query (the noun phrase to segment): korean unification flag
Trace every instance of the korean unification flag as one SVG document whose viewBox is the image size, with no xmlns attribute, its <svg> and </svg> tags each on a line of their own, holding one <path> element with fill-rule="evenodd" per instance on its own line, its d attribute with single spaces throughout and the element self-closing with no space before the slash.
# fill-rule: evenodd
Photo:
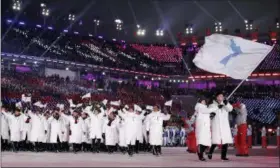
<svg viewBox="0 0 280 168">
<path fill-rule="evenodd" d="M 267 45 L 255 42 L 238 37 L 226 35 L 218 34 L 214 34 L 209 36 L 205 37 L 205 43 L 196 55 L 193 61 L 196 66 L 206 71 L 214 73 L 223 74 L 231 77 L 235 79 L 246 79 L 269 53 L 274 47 Z"/>
</svg>

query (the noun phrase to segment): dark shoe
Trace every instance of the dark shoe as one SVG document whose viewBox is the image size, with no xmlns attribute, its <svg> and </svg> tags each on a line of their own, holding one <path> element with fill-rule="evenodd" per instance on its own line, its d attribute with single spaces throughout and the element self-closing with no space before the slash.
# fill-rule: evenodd
<svg viewBox="0 0 280 168">
<path fill-rule="evenodd" d="M 236 154 L 237 157 L 248 157 L 250 155 L 246 154 Z"/>
<path fill-rule="evenodd" d="M 212 154 L 208 154 L 208 159 L 211 160 L 212 158 Z"/>
<path fill-rule="evenodd" d="M 229 161 L 229 159 L 227 158 L 222 158 L 222 161 Z"/>
<path fill-rule="evenodd" d="M 204 158 L 199 158 L 200 161 L 206 161 L 206 159 Z"/>
</svg>

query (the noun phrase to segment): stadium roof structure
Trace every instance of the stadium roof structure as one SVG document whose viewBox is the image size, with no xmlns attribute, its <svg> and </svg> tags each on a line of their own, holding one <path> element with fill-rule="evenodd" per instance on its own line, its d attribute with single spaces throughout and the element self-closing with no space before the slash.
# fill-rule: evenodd
<svg viewBox="0 0 280 168">
<path fill-rule="evenodd" d="M 275 0 L 264 1 L 262 0 L 232 1 L 222 0 L 218 1 L 208 0 L 201 1 L 185 0 L 58 0 L 6 0 L 2 2 L 2 20 L 11 19 L 13 20 L 24 21 L 28 24 L 38 25 L 44 25 L 47 27 L 52 27 L 56 30 L 62 31 L 67 28 L 69 32 L 78 32 L 82 35 L 90 35 L 103 36 L 108 39 L 115 39 L 136 42 L 154 43 L 152 42 L 173 44 L 177 42 L 176 37 L 179 32 L 185 33 L 187 25 L 191 25 L 193 30 L 193 34 L 201 36 L 205 35 L 205 29 L 210 28 L 211 32 L 215 32 L 215 23 L 221 23 L 223 28 L 233 33 L 235 29 L 239 29 L 245 33 L 245 20 L 251 21 L 253 28 L 257 28 L 261 32 L 268 32 L 270 26 L 271 30 L 275 28 L 275 20 L 279 15 L 279 1 Z M 13 4 L 17 2 L 21 4 L 19 10 L 13 10 Z M 137 29 L 145 30 L 145 35 L 137 36 Z M 156 36 L 156 30 L 164 30 L 164 36 Z"/>
</svg>

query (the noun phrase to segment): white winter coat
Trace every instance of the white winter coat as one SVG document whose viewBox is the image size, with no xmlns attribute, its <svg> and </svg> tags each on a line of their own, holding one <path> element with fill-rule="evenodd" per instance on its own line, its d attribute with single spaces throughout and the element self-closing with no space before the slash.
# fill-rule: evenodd
<svg viewBox="0 0 280 168">
<path fill-rule="evenodd" d="M 60 117 L 57 119 L 55 119 L 52 115 L 48 120 L 50 128 L 50 143 L 58 143 L 57 138 L 58 137 L 60 142 L 62 142 L 63 136 L 65 133 L 66 132 L 63 119 L 64 118 Z"/>
<path fill-rule="evenodd" d="M 11 114 L 11 113 L 2 112 L 2 114 L 4 114 L 8 120 L 10 131 L 10 141 L 15 142 L 20 142 L 21 140 L 21 135 L 23 127 L 24 121 L 25 123 L 26 116 L 22 114 L 21 115 L 16 117 L 16 116 Z"/>
<path fill-rule="evenodd" d="M 136 140 L 140 141 L 139 142 L 139 143 L 143 143 L 143 130 L 142 132 L 143 126 L 143 121 L 145 118 L 144 114 L 145 114 L 144 110 L 141 114 L 137 114 L 138 116 L 136 119 L 136 125 L 137 129 L 136 134 L 137 132 L 136 136 Z"/>
<path fill-rule="evenodd" d="M 48 129 L 48 126 L 46 118 L 43 115 L 39 114 L 35 114 L 30 111 L 28 111 L 28 114 L 31 118 L 31 126 L 30 141 L 33 142 L 41 142 L 45 143 L 47 138 L 47 133 L 46 134 L 45 131 L 47 132 Z"/>
<path fill-rule="evenodd" d="M 111 126 L 108 126 L 109 121 L 108 117 L 105 121 L 103 127 L 103 133 L 105 133 L 105 145 L 114 146 L 118 143 L 118 131 L 119 119 L 116 117 L 114 121 L 112 121 Z"/>
<path fill-rule="evenodd" d="M 125 124 L 124 120 L 120 120 L 120 122 L 118 126 L 118 131 L 119 129 L 118 133 L 119 131 L 119 141 L 118 145 L 121 147 L 126 147 L 127 146 L 126 142 L 125 133 Z"/>
<path fill-rule="evenodd" d="M 86 130 L 84 121 L 80 116 L 77 120 L 77 122 L 75 125 L 75 118 L 72 116 L 68 116 L 62 113 L 61 116 L 65 118 L 65 119 L 69 121 L 71 134 L 69 137 L 69 143 L 76 143 L 78 144 L 82 143 L 82 137 Z"/>
<path fill-rule="evenodd" d="M 27 141 L 30 141 L 31 133 L 31 119 L 28 124 L 27 122 L 26 124 L 25 120 L 23 124 L 23 129 L 21 137 L 22 140 L 25 140 L 27 136 Z"/>
<path fill-rule="evenodd" d="M 147 115 L 147 131 L 149 131 L 149 141 L 150 145 L 162 145 L 163 141 L 163 136 L 162 138 L 163 130 L 163 121 L 171 119 L 169 114 L 164 114 L 159 111 L 157 112 L 152 112 L 151 114 Z"/>
<path fill-rule="evenodd" d="M 142 131 L 143 137 L 146 143 L 149 143 L 147 133 L 147 117 L 145 117 L 142 125 Z"/>
<path fill-rule="evenodd" d="M 4 115 L 6 114 L 1 113 L 1 138 L 5 140 L 8 140 L 9 138 L 9 128 L 8 117 Z"/>
<path fill-rule="evenodd" d="M 209 107 L 209 108 L 213 109 L 211 108 L 217 109 L 215 112 L 216 113 L 215 117 L 211 120 L 212 141 L 212 144 L 229 144 L 233 143 L 233 140 L 230 127 L 229 121 L 229 117 L 228 113 L 232 111 L 233 109 L 232 105 L 229 103 L 226 105 L 225 106 L 223 102 L 222 104 L 224 105 L 222 109 L 218 109 L 218 104 L 218 103 L 214 101 Z"/>
<path fill-rule="evenodd" d="M 84 118 L 85 128 L 85 134 L 83 134 L 82 138 L 82 142 L 88 143 L 92 142 L 90 140 L 89 134 L 90 134 L 89 130 L 90 132 L 90 125 L 91 123 L 90 118 L 86 118 L 85 120 Z"/>
<path fill-rule="evenodd" d="M 64 117 L 62 117 L 63 123 L 64 128 L 65 132 L 62 136 L 62 142 L 68 142 L 69 140 L 69 134 L 70 128 L 70 124 L 68 119 Z"/>
<path fill-rule="evenodd" d="M 195 110 L 197 114 L 196 116 L 195 125 L 195 130 L 196 140 L 198 145 L 211 146 L 211 133 L 210 126 L 211 128 L 210 121 L 210 113 L 215 111 L 219 108 L 209 108 L 205 105 L 200 103 L 197 103 L 195 107 Z"/>
<path fill-rule="evenodd" d="M 139 115 L 138 115 L 133 112 L 128 112 L 124 109 L 122 113 L 122 111 L 118 111 L 118 115 L 125 121 L 125 134 L 126 144 L 129 145 L 135 145 L 136 140 L 137 136 L 137 130 L 138 132 L 137 125 L 137 120 L 139 117 Z"/>
<path fill-rule="evenodd" d="M 102 137 L 102 126 L 104 121 L 103 117 L 105 113 L 105 112 L 102 107 L 101 109 L 101 113 L 97 114 L 95 114 L 90 111 L 85 111 L 85 114 L 86 112 L 89 116 L 90 118 L 90 122 L 89 133 L 90 131 L 89 138 L 92 139 L 101 139 Z"/>
</svg>

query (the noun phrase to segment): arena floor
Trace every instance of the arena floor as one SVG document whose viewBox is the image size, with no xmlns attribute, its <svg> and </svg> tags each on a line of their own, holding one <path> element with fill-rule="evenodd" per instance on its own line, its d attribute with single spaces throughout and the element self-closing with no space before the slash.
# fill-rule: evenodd
<svg viewBox="0 0 280 168">
<path fill-rule="evenodd" d="M 220 151 L 217 150 L 212 160 L 205 162 L 198 161 L 196 154 L 190 154 L 185 152 L 185 148 L 175 148 L 163 148 L 163 156 L 158 157 L 145 153 L 141 153 L 132 157 L 118 153 L 115 153 L 110 155 L 106 153 L 95 154 L 89 153 L 80 153 L 76 154 L 70 153 L 53 153 L 47 152 L 43 153 L 25 152 L 20 152 L 16 153 L 10 152 L 3 152 L 1 157 L 2 161 L 2 167 L 279 167 L 279 149 L 273 147 L 266 149 L 255 148 L 250 150 L 250 157 L 246 158 L 242 158 L 234 156 L 234 150 L 230 148 L 228 158 L 232 161 L 226 162 L 220 161 Z"/>
</svg>

